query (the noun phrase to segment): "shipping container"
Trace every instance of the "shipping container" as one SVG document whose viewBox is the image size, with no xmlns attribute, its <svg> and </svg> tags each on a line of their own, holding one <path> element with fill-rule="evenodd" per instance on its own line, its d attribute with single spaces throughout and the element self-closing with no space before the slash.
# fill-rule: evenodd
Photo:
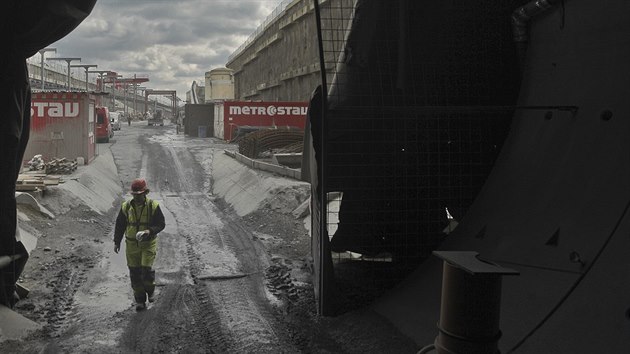
<svg viewBox="0 0 630 354">
<path fill-rule="evenodd" d="M 185 104 L 185 112 L 184 133 L 192 137 L 210 137 L 214 136 L 214 104 Z"/>
<path fill-rule="evenodd" d="M 223 106 L 222 113 L 222 120 L 221 124 L 215 123 L 215 133 L 221 125 L 224 140 L 228 141 L 232 140 L 240 127 L 262 128 L 289 127 L 303 130 L 305 126 L 306 115 L 308 107 L 308 102 L 251 102 L 228 101 L 217 104 Z"/>
<path fill-rule="evenodd" d="M 96 103 L 95 96 L 84 92 L 33 92 L 31 106 L 31 123 L 30 138 L 24 156 L 24 162 L 28 161 L 36 155 L 42 155 L 45 161 L 49 161 L 54 158 L 65 158 L 69 160 L 76 160 L 79 156 L 87 164 L 95 158 L 95 107 Z"/>
<path fill-rule="evenodd" d="M 103 142 L 108 143 L 113 136 L 113 131 L 111 126 L 109 108 L 101 106 L 97 106 L 96 109 L 95 139 L 97 143 Z"/>
</svg>

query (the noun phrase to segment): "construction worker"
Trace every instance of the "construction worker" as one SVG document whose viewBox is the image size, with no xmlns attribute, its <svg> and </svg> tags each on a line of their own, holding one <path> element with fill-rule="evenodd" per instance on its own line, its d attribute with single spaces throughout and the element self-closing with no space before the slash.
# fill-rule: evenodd
<svg viewBox="0 0 630 354">
<path fill-rule="evenodd" d="M 130 192 L 134 198 L 123 203 L 116 219 L 114 238 L 114 252 L 118 254 L 123 236 L 125 236 L 126 258 L 137 311 L 146 309 L 145 301 L 154 302 L 155 272 L 152 267 L 156 257 L 157 247 L 157 236 L 165 227 L 165 219 L 158 203 L 146 197 L 149 191 L 145 179 L 135 179 L 132 183 Z"/>
</svg>

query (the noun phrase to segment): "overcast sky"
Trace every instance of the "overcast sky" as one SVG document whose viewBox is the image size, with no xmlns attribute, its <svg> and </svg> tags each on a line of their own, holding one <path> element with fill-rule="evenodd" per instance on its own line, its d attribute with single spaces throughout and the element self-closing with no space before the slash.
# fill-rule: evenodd
<svg viewBox="0 0 630 354">
<path fill-rule="evenodd" d="M 154 89 L 175 89 L 180 99 L 185 99 L 185 92 L 189 90 L 193 79 L 203 86 L 205 72 L 215 68 L 225 66 L 228 58 L 282 1 L 278 0 L 98 0 L 92 13 L 79 27 L 66 37 L 51 46 L 57 48 L 57 53 L 48 53 L 45 57 L 81 57 L 81 64 L 97 64 L 98 68 L 89 70 L 111 70 L 132 78 L 133 74 L 148 75 L 150 81 L 142 85 Z"/>
</svg>

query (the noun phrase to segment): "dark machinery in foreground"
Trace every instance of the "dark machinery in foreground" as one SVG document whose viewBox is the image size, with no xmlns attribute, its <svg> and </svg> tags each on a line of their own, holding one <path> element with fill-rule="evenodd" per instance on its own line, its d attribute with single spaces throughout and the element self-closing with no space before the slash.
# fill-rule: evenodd
<svg viewBox="0 0 630 354">
<path fill-rule="evenodd" d="M 630 85 L 630 21 L 630 2 L 615 0 L 602 3 L 584 0 L 495 1 L 336 1 L 335 13 L 320 13 L 322 68 L 336 68 L 325 77 L 323 95 L 315 96 L 309 111 L 309 139 L 305 162 L 313 185 L 313 233 L 317 296 L 320 313 L 335 313 L 335 304 L 347 283 L 341 263 L 333 261 L 335 251 L 350 251 L 366 254 L 392 253 L 388 270 L 362 272 L 372 279 L 399 276 L 405 279 L 371 306 L 421 346 L 435 341 L 440 308 L 441 262 L 429 250 L 477 252 L 487 260 L 515 269 L 520 275 L 503 281 L 500 352 L 515 353 L 624 353 L 630 346 L 629 300 L 630 234 Z M 327 224 L 327 194 L 343 193 L 336 231 Z M 447 215 L 452 215 L 460 224 L 446 236 Z M 335 25 L 338 18 L 348 19 L 350 26 Z M 415 266 L 396 268 L 397 263 Z"/>
</svg>

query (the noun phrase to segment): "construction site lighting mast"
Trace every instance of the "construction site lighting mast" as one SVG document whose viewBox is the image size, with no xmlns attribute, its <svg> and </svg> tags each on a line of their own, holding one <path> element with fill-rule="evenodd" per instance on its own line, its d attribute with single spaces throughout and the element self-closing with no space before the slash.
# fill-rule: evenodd
<svg viewBox="0 0 630 354">
<path fill-rule="evenodd" d="M 132 84 L 134 89 L 133 92 L 134 97 L 133 101 L 133 105 L 134 113 L 137 113 L 137 87 L 142 83 L 150 81 L 148 77 L 138 77 L 137 74 L 134 74 L 133 79 L 128 79 L 126 80 Z"/>
<path fill-rule="evenodd" d="M 137 92 L 140 86 L 140 84 L 138 83 L 132 83 L 133 91 L 133 107 L 134 113 L 137 113 Z"/>
<path fill-rule="evenodd" d="M 139 77 L 135 74 L 134 73 L 134 77 L 122 78 L 119 80 L 119 84 L 123 85 L 123 87 L 125 95 L 125 113 L 127 113 L 128 109 L 127 94 L 129 90 L 128 90 L 131 85 L 137 85 L 141 83 L 149 81 L 149 77 Z"/>
<path fill-rule="evenodd" d="M 41 90 L 45 90 L 44 77 L 44 58 L 45 52 L 51 51 L 55 53 L 56 53 L 56 48 L 43 48 L 38 51 L 40 54 L 41 60 L 40 69 L 41 77 L 40 75 L 41 81 Z"/>
<path fill-rule="evenodd" d="M 120 78 L 122 79 L 123 75 L 118 75 L 114 72 L 110 72 L 110 75 L 107 77 L 112 79 L 112 106 L 111 110 L 114 111 L 115 111 L 116 90 L 116 81 L 119 77 Z"/>
<path fill-rule="evenodd" d="M 100 92 L 103 92 L 104 83 L 103 78 L 104 74 L 109 73 L 111 72 L 107 70 L 95 70 L 93 71 L 88 71 L 88 73 L 94 73 L 99 74 L 100 85 L 98 86 Z"/>
<path fill-rule="evenodd" d="M 121 86 L 122 84 L 123 92 L 123 111 L 126 117 L 127 111 L 127 93 L 128 83 L 121 80 L 120 83 Z"/>
<path fill-rule="evenodd" d="M 98 67 L 98 65 L 90 64 L 77 64 L 75 65 L 70 65 L 70 67 L 79 67 L 84 68 L 85 72 L 85 91 L 88 92 L 89 90 L 89 84 L 88 79 L 89 69 Z"/>
<path fill-rule="evenodd" d="M 98 106 L 102 106 L 102 98 L 104 91 L 104 74 L 112 72 L 108 70 L 95 70 L 93 71 L 88 71 L 88 73 L 95 73 L 99 74 L 99 82 L 98 89 L 100 93 L 101 94 L 97 96 L 97 104 Z"/>
<path fill-rule="evenodd" d="M 71 91 L 70 83 L 71 77 L 71 62 L 74 61 L 81 61 L 81 58 L 75 57 L 55 57 L 53 58 L 46 58 L 46 60 L 55 60 L 66 61 L 67 63 L 67 92 Z"/>
<path fill-rule="evenodd" d="M 134 85 L 134 109 L 136 114 L 138 110 L 137 107 L 137 102 L 136 100 L 137 96 L 137 92 L 138 90 L 142 91 L 143 94 L 147 87 L 141 86 L 139 84 L 135 84 L 137 85 Z"/>
<path fill-rule="evenodd" d="M 164 95 L 163 97 L 171 101 L 171 115 L 172 117 L 176 117 L 176 112 L 177 104 L 176 95 Z"/>
</svg>

